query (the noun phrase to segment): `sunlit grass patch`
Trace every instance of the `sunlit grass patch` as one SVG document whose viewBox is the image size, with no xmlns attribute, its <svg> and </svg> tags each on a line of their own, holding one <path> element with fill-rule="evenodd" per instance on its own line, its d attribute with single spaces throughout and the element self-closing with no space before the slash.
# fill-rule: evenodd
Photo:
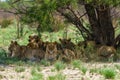
<svg viewBox="0 0 120 80">
<path fill-rule="evenodd" d="M 114 79 L 116 75 L 116 73 L 115 69 L 106 67 L 107 68 L 103 68 L 100 70 L 100 74 L 101 74 L 107 79 Z"/>
<path fill-rule="evenodd" d="M 73 68 L 77 68 L 80 69 L 82 65 L 82 62 L 79 60 L 73 60 L 71 63 L 73 67 Z"/>
</svg>

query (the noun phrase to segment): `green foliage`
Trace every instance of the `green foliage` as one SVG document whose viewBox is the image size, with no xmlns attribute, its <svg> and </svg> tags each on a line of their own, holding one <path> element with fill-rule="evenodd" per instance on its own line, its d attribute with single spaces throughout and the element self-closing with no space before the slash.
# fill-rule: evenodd
<svg viewBox="0 0 120 80">
<path fill-rule="evenodd" d="M 44 77 L 42 73 L 37 72 L 36 68 L 32 68 L 31 72 L 32 78 L 29 80 L 44 80 Z"/>
<path fill-rule="evenodd" d="M 80 60 L 74 60 L 70 63 L 72 63 L 73 68 L 78 68 L 79 70 L 82 65 Z"/>
<path fill-rule="evenodd" d="M 1 23 L 1 28 L 5 28 L 12 24 L 12 21 L 10 20 L 4 19 Z"/>
<path fill-rule="evenodd" d="M 87 68 L 85 66 L 81 66 L 80 70 L 85 74 L 87 72 Z"/>
<path fill-rule="evenodd" d="M 58 74 L 57 74 L 54 76 L 50 76 L 46 79 L 49 80 L 66 80 L 66 77 L 60 73 Z"/>
<path fill-rule="evenodd" d="M 107 79 L 114 79 L 116 75 L 116 71 L 112 68 L 102 68 L 100 71 L 101 74 Z"/>
<path fill-rule="evenodd" d="M 59 71 L 65 68 L 65 66 L 66 66 L 63 62 L 59 61 L 55 63 L 54 66 L 57 71 Z"/>
<path fill-rule="evenodd" d="M 41 64 L 45 66 L 49 66 L 50 65 L 50 61 L 49 63 L 48 61 L 43 59 L 43 60 L 40 61 Z"/>
<path fill-rule="evenodd" d="M 32 75 L 32 78 L 29 80 L 44 80 L 43 75 L 44 74 L 38 73 L 34 73 L 36 74 Z"/>
<path fill-rule="evenodd" d="M 25 68 L 23 67 L 16 67 L 15 70 L 17 72 L 24 72 L 25 70 Z"/>
<path fill-rule="evenodd" d="M 0 9 L 9 9 L 10 7 L 10 5 L 6 2 L 1 2 L 0 0 Z"/>
<path fill-rule="evenodd" d="M 7 57 L 7 53 L 4 49 L 0 48 L 0 57 Z"/>
</svg>

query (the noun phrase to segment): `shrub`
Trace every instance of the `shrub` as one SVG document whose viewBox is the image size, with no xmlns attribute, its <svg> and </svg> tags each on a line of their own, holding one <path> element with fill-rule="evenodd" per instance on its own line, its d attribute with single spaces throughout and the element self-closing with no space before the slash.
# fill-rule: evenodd
<svg viewBox="0 0 120 80">
<path fill-rule="evenodd" d="M 116 75 L 116 71 L 114 69 L 110 68 L 104 68 L 100 70 L 100 73 L 107 79 L 114 79 Z"/>
<path fill-rule="evenodd" d="M 74 60 L 70 63 L 72 63 L 73 68 L 79 68 L 80 70 L 81 62 L 80 60 Z"/>
<path fill-rule="evenodd" d="M 87 70 L 87 68 L 83 66 L 79 69 L 85 74 Z"/>
<path fill-rule="evenodd" d="M 65 68 L 65 64 L 62 62 L 59 61 L 55 63 L 54 66 L 57 71 L 59 71 Z"/>
<path fill-rule="evenodd" d="M 49 66 L 50 65 L 50 61 L 49 63 L 48 61 L 43 59 L 43 61 L 42 59 L 40 63 L 45 66 Z"/>
</svg>

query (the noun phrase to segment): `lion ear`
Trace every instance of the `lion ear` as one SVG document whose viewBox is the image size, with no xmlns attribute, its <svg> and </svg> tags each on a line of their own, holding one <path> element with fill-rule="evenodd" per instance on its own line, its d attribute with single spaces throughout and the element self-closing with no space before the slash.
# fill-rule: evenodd
<svg viewBox="0 0 120 80">
<path fill-rule="evenodd" d="M 60 37 L 59 41 L 62 42 L 62 39 Z"/>
<path fill-rule="evenodd" d="M 31 36 L 31 34 L 29 37 L 30 40 Z"/>
<path fill-rule="evenodd" d="M 13 42 L 15 43 L 15 45 L 19 44 L 16 42 L 18 41 Z"/>
<path fill-rule="evenodd" d="M 13 43 L 13 41 L 10 42 Z"/>
</svg>

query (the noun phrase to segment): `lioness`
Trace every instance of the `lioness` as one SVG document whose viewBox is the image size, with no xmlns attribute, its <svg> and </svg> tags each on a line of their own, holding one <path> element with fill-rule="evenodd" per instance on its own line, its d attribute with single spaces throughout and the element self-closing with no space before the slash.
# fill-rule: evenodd
<svg viewBox="0 0 120 80">
<path fill-rule="evenodd" d="M 71 39 L 59 39 L 61 43 L 61 47 L 67 49 L 74 50 L 75 46 L 75 45 L 72 41 L 71 43 Z"/>
<path fill-rule="evenodd" d="M 116 49 L 112 46 L 108 46 L 104 45 L 106 46 L 101 46 L 97 51 L 98 56 L 105 59 L 105 58 L 108 59 L 106 58 L 111 58 L 116 55 Z"/>
<path fill-rule="evenodd" d="M 8 49 L 10 52 L 9 56 L 12 57 L 21 57 L 22 55 L 25 56 L 23 54 L 26 50 L 26 46 L 21 46 L 15 41 L 11 41 L 11 43 Z"/>
<path fill-rule="evenodd" d="M 11 57 L 17 57 L 21 59 L 25 59 L 26 58 L 30 60 L 35 60 L 35 59 L 39 60 L 44 58 L 44 53 L 45 55 L 44 51 L 40 50 L 39 48 L 37 49 L 32 49 L 26 46 L 21 46 L 15 41 L 11 41 L 11 42 L 9 49 L 10 53 L 11 51 L 10 56 Z"/>
<path fill-rule="evenodd" d="M 68 49 L 63 49 L 63 51 L 61 51 L 60 58 L 58 59 L 65 61 L 65 62 L 69 62 L 74 59 L 75 59 L 75 54 L 72 50 Z"/>
<path fill-rule="evenodd" d="M 57 48 L 56 43 L 52 42 L 51 43 L 47 43 L 45 56 L 45 59 L 51 61 L 52 62 L 56 60 L 57 58 L 58 53 L 57 52 Z"/>
</svg>

